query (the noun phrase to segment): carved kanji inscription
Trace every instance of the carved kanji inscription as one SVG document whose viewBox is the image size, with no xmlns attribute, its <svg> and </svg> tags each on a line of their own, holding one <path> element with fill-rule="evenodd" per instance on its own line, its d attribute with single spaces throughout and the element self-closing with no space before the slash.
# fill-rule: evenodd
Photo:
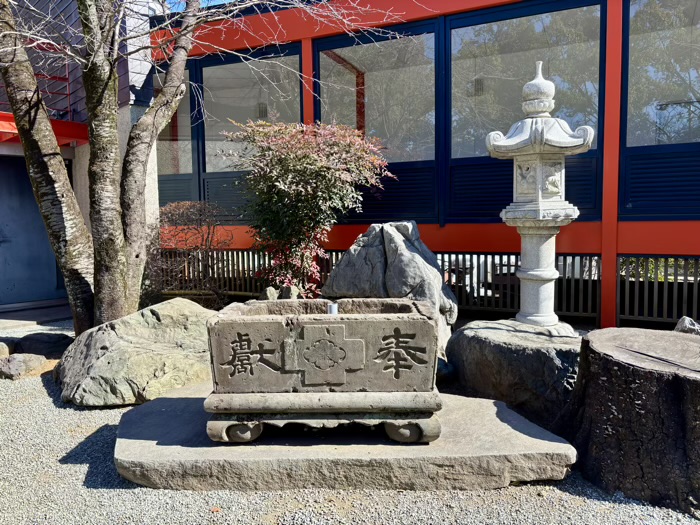
<svg viewBox="0 0 700 525">
<path fill-rule="evenodd" d="M 397 326 L 392 334 L 382 338 L 383 345 L 378 351 L 374 359 L 377 362 L 385 362 L 384 371 L 391 371 L 394 379 L 400 379 L 402 371 L 412 370 L 414 365 L 424 365 L 428 363 L 426 356 L 428 350 L 424 347 L 410 345 L 416 337 L 416 333 L 403 333 Z"/>
<path fill-rule="evenodd" d="M 224 367 L 230 367 L 231 369 L 228 373 L 230 377 L 247 374 L 253 376 L 256 365 L 263 365 L 274 371 L 280 371 L 281 367 L 269 358 L 273 356 L 277 353 L 277 348 L 267 348 L 265 344 L 269 345 L 273 342 L 268 338 L 255 346 L 248 333 L 237 332 L 236 337 L 230 344 L 230 358 L 220 365 Z"/>
</svg>

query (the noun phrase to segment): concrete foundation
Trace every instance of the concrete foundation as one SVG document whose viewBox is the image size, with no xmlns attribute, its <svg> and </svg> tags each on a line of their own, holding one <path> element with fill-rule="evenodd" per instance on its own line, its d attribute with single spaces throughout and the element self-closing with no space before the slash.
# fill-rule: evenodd
<svg viewBox="0 0 700 525">
<path fill-rule="evenodd" d="M 115 450 L 115 465 L 122 476 L 139 484 L 156 488 L 194 490 L 284 490 L 308 488 L 355 489 L 453 490 L 501 488 L 515 482 L 563 479 L 576 459 L 576 450 L 564 440 L 531 423 L 499 402 L 446 395 L 441 396 L 444 406 L 439 416 L 443 427 L 441 438 L 429 444 L 400 445 L 389 440 L 383 431 L 357 426 L 320 430 L 303 430 L 299 427 L 277 431 L 269 428 L 254 445 L 225 445 L 211 441 L 204 430 L 210 415 L 204 411 L 204 401 L 211 391 L 211 383 L 173 391 L 170 395 L 132 409 L 121 418 Z"/>
</svg>

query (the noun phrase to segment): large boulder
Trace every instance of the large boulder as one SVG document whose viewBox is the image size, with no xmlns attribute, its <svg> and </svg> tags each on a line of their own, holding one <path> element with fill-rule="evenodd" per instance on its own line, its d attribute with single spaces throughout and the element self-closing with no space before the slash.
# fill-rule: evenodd
<svg viewBox="0 0 700 525">
<path fill-rule="evenodd" d="M 440 266 L 434 253 L 421 241 L 417 225 L 414 221 L 373 224 L 364 235 L 360 236 L 335 266 L 321 292 L 326 298 L 404 298 L 431 303 L 440 314 L 438 347 L 440 354 L 444 354 L 445 345 L 451 334 L 450 326 L 457 320 L 458 310 L 456 298 L 444 279 L 444 271 Z"/>
<path fill-rule="evenodd" d="M 503 401 L 529 419 L 548 429 L 553 429 L 553 424 L 572 395 L 577 373 L 581 338 L 553 334 L 549 329 L 526 324 L 513 320 L 477 321 L 469 323 L 455 332 L 447 343 L 447 360 L 455 368 L 460 394 Z"/>
<path fill-rule="evenodd" d="M 80 335 L 64 354 L 57 370 L 58 376 L 62 384 L 62 399 L 82 406 L 115 406 L 139 403 L 151 400 L 174 388 L 211 380 L 211 375 L 206 322 L 215 312 L 186 299 L 176 298 L 142 310 L 126 317 L 93 328 Z"/>
</svg>

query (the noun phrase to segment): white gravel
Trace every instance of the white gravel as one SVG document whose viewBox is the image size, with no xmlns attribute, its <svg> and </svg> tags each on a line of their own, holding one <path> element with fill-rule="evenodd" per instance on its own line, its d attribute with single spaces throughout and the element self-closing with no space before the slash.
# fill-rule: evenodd
<svg viewBox="0 0 700 525">
<path fill-rule="evenodd" d="M 357 491 L 303 490 L 284 492 L 241 493 L 224 491 L 202 492 L 156 490 L 139 487 L 120 478 L 113 465 L 113 451 L 119 419 L 126 409 L 97 410 L 77 409 L 60 401 L 60 391 L 49 373 L 40 378 L 29 378 L 16 381 L 0 380 L 0 482 L 0 524 L 46 523 L 51 524 L 192 524 L 204 523 L 249 524 L 421 524 L 572 524 L 576 525 L 698 523 L 689 516 L 626 499 L 620 495 L 610 496 L 592 486 L 575 473 L 564 482 L 526 485 L 491 491 L 461 492 Z M 48 331 L 45 327 L 35 327 L 33 331 Z M 64 324 L 53 327 L 58 330 L 68 327 Z M 7 332 L 0 336 L 21 335 Z"/>
<path fill-rule="evenodd" d="M 39 325 L 25 325 L 25 326 L 13 329 L 0 329 L 0 338 L 20 338 L 28 334 L 41 332 L 46 333 L 64 333 L 73 337 L 73 324 L 72 320 L 63 320 L 61 321 L 54 321 Z"/>
</svg>

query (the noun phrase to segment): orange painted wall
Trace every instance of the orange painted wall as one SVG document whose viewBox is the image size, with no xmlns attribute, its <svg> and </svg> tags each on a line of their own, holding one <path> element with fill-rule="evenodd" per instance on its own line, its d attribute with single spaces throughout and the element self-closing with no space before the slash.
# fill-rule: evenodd
<svg viewBox="0 0 700 525">
<path fill-rule="evenodd" d="M 422 239 L 431 250 L 438 252 L 460 251 L 467 252 L 520 252 L 520 239 L 515 228 L 508 227 L 504 224 L 451 224 L 441 227 L 436 224 L 420 224 L 419 228 Z M 579 222 L 563 228 L 557 239 L 559 253 L 600 254 L 601 238 L 601 226 L 599 222 Z M 331 231 L 326 248 L 330 250 L 347 250 L 356 238 L 367 230 L 369 224 L 362 225 L 338 225 Z M 226 247 L 232 249 L 249 249 L 254 242 L 247 226 L 222 226 L 218 228 L 219 238 L 233 241 L 226 243 Z M 176 228 L 162 228 L 161 233 L 162 245 L 167 248 L 184 247 Z"/>
<path fill-rule="evenodd" d="M 498 252 L 520 252 L 520 239 L 516 229 L 502 224 L 449 224 L 443 227 L 436 224 L 420 224 L 419 229 L 422 239 L 432 251 Z M 600 253 L 601 228 L 599 222 L 579 222 L 563 228 L 557 239 L 559 253 L 570 253 L 595 254 Z M 334 227 L 329 238 L 328 249 L 343 250 L 348 248 L 359 234 L 365 232 L 369 225 L 343 225 Z"/>
<path fill-rule="evenodd" d="M 700 221 L 660 221 L 656 222 L 622 222 L 617 225 L 617 249 L 620 254 L 684 255 L 689 256 L 700 256 Z"/>
</svg>

